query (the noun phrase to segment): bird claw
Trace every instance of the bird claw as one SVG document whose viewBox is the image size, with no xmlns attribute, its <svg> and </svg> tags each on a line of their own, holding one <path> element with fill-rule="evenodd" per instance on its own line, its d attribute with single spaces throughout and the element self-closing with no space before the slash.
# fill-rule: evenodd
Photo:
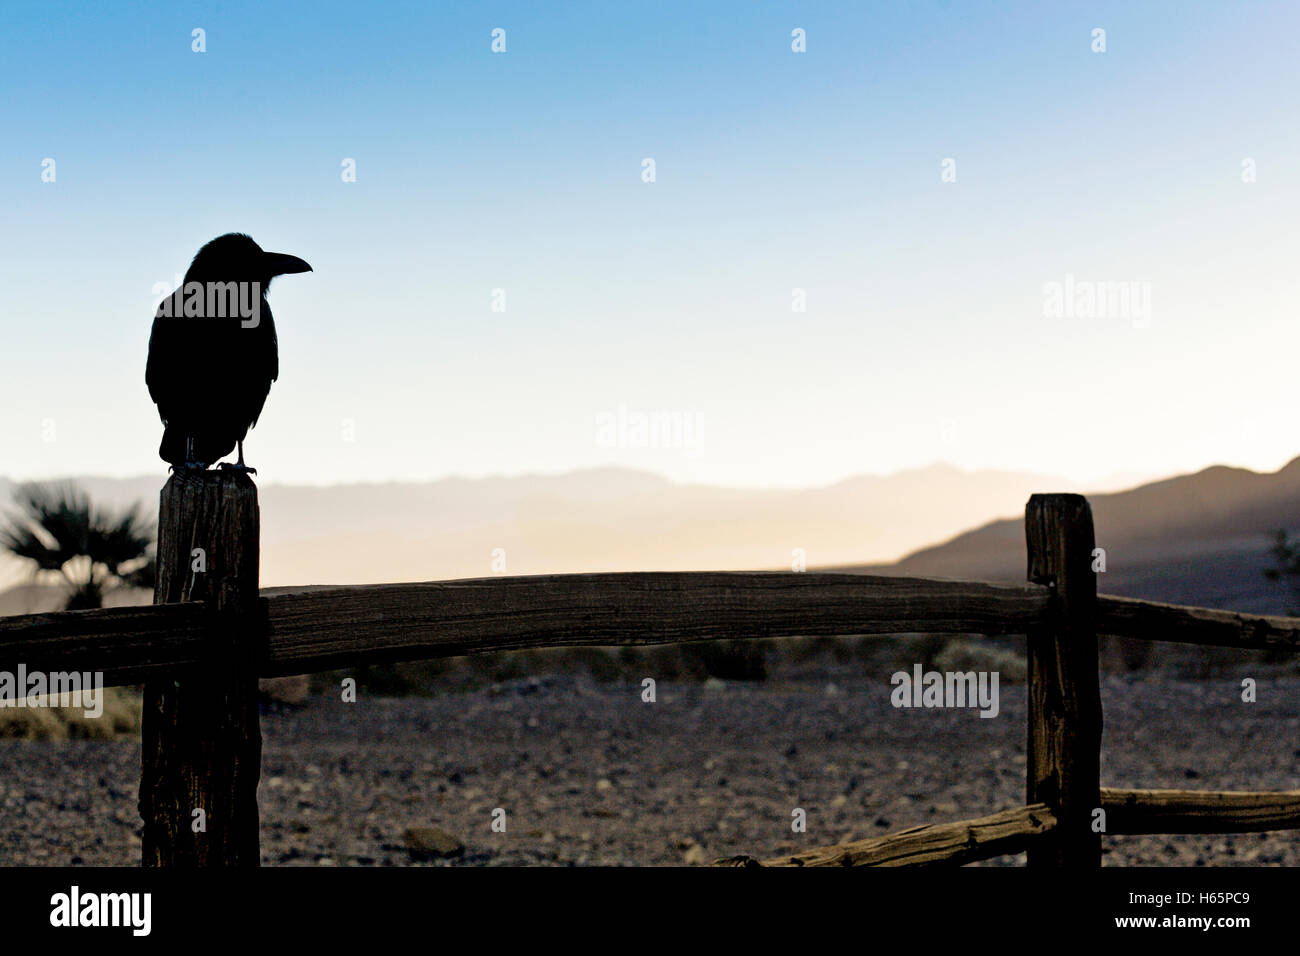
<svg viewBox="0 0 1300 956">
<path fill-rule="evenodd" d="M 253 475 L 257 474 L 256 469 L 241 463 L 221 462 L 218 467 L 223 470 L 230 470 Z"/>
<path fill-rule="evenodd" d="M 189 473 L 206 471 L 208 468 L 208 464 L 194 461 L 188 461 L 178 465 L 174 464 L 169 466 L 169 471 L 176 473 L 184 472 Z"/>
</svg>

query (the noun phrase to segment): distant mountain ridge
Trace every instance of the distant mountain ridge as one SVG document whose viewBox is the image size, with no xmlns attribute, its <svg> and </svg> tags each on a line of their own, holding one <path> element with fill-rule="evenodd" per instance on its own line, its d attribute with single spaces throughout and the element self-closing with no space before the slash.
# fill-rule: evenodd
<svg viewBox="0 0 1300 956">
<path fill-rule="evenodd" d="M 1064 479 L 1002 471 L 969 471 L 938 465 L 885 476 L 859 476 L 815 489 L 752 489 L 680 484 L 647 472 L 610 468 L 560 474 L 320 486 L 261 484 L 261 575 L 264 586 L 430 580 L 483 576 L 493 573 L 493 552 L 504 550 L 506 574 L 620 570 L 698 570 L 790 567 L 794 549 L 803 549 L 809 567 L 894 560 L 923 545 L 949 537 L 997 515 L 1014 514 L 1034 489 L 1073 490 Z M 131 479 L 75 478 L 97 504 L 117 506 L 138 502 L 153 516 L 166 474 Z M 0 556 L 0 588 L 23 581 L 18 563 Z M 8 510 L 14 483 L 0 478 L 0 510 Z"/>
<path fill-rule="evenodd" d="M 1300 529 L 1300 461 L 1298 457 L 1273 474 L 1220 466 L 1114 493 L 1089 495 L 1098 546 L 1106 550 L 1107 571 L 1098 578 L 1100 592 L 1145 599 L 1228 609 L 1248 613 L 1286 614 L 1295 602 L 1284 586 L 1266 580 L 1262 572 L 1273 564 L 1269 551 L 1275 529 Z M 935 546 L 925 547 L 892 564 L 856 566 L 854 570 L 884 574 L 962 578 L 992 581 L 1025 581 L 1026 559 L 1022 517 L 990 522 Z"/>
<path fill-rule="evenodd" d="M 1023 506 L 1033 492 L 1074 490 L 1059 479 L 1004 472 L 968 472 L 936 466 L 883 477 L 857 477 L 822 488 L 759 490 L 680 485 L 654 474 L 618 469 L 597 469 L 560 475 L 325 486 L 262 485 L 262 583 L 268 586 L 450 579 L 491 575 L 493 549 L 505 549 L 505 574 L 611 570 L 788 568 L 793 547 L 805 549 L 809 568 L 845 567 L 871 573 L 1011 581 L 1024 581 Z M 1107 551 L 1107 570 L 1098 583 L 1103 593 L 1259 613 L 1287 613 L 1293 601 L 1285 588 L 1264 579 L 1274 529 L 1300 529 L 1300 457 L 1273 474 L 1219 466 L 1122 491 L 1090 494 L 1099 546 Z M 96 502 L 116 505 L 142 500 L 150 513 L 164 477 L 78 480 Z M 0 614 L 49 610 L 46 589 L 24 588 L 0 594 Z M 6 581 L 0 565 L 0 588 L 23 581 L 11 558 Z M 11 497 L 12 483 L 0 478 L 0 503 Z"/>
</svg>

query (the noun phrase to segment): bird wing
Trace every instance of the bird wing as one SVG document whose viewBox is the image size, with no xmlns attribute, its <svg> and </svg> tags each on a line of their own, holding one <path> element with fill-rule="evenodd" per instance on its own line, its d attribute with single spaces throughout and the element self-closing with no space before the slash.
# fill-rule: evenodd
<svg viewBox="0 0 1300 956">
<path fill-rule="evenodd" d="M 170 407 L 178 395 L 180 383 L 177 378 L 183 366 L 182 358 L 184 350 L 179 319 L 182 297 L 179 289 L 175 294 L 163 300 L 155 314 L 150 336 L 145 379 L 151 398 L 158 407 L 161 420 L 165 425 L 171 416 Z"/>
<path fill-rule="evenodd" d="M 259 341 L 251 357 L 251 366 L 248 381 L 249 427 L 255 426 L 264 407 L 272 383 L 278 379 L 278 340 L 270 307 L 263 298 L 260 325 L 256 331 Z"/>
</svg>

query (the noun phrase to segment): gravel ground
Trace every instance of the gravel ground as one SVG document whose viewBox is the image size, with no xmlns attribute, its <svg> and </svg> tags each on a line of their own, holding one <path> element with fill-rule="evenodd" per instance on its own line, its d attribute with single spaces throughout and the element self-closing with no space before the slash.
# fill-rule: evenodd
<svg viewBox="0 0 1300 956">
<path fill-rule="evenodd" d="M 440 827 L 465 845 L 460 856 L 427 860 L 436 865 L 658 865 L 692 863 L 743 853 L 760 857 L 899 830 L 913 825 L 979 816 L 1023 802 L 1025 687 L 1002 687 L 1000 716 L 982 720 L 974 710 L 896 709 L 889 704 L 889 689 L 846 673 L 765 684 L 660 684 L 657 703 L 642 703 L 640 687 L 565 676 L 532 679 L 428 699 L 380 699 L 349 704 L 316 697 L 305 710 L 263 718 L 264 754 L 260 796 L 263 860 L 268 865 L 409 865 L 416 861 L 403 836 L 410 827 Z M 1103 784 L 1112 786 L 1266 790 L 1296 788 L 1300 779 L 1300 678 L 1260 679 L 1258 704 L 1243 704 L 1235 681 L 1104 680 Z M 138 778 L 140 754 L 138 742 L 0 743 L 0 865 L 132 865 L 139 861 Z M 1105 865 L 1299 865 L 1300 830 L 1267 834 L 1105 837 Z M 790 824 L 794 807 L 807 811 L 807 833 L 794 834 Z M 506 810 L 506 833 L 492 832 L 492 811 Z M 1024 856 L 999 858 L 982 865 L 1022 865 Z"/>
</svg>

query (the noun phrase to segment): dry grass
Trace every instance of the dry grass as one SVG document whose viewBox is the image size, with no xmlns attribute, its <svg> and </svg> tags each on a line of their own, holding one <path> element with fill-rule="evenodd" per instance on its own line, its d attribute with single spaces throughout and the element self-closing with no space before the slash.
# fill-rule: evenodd
<svg viewBox="0 0 1300 956">
<path fill-rule="evenodd" d="M 103 689 L 103 712 L 96 718 L 87 717 L 83 708 L 65 707 L 0 707 L 0 739 L 49 740 L 86 739 L 111 740 L 138 734 L 141 726 L 142 702 L 139 694 L 129 688 L 112 687 Z"/>
</svg>

